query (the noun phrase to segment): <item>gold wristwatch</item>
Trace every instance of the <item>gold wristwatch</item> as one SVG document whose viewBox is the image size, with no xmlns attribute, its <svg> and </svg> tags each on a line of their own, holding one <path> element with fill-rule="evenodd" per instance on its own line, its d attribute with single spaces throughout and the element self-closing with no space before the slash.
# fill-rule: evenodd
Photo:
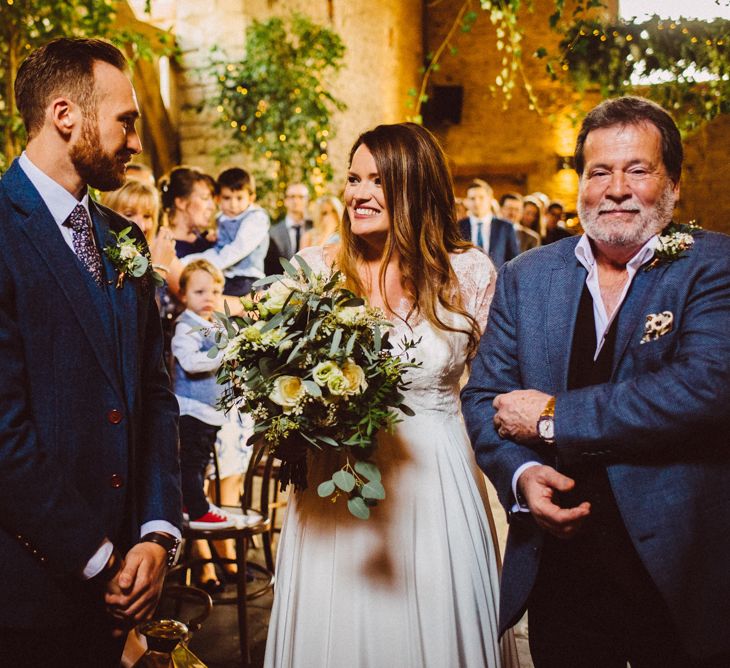
<svg viewBox="0 0 730 668">
<path fill-rule="evenodd" d="M 554 420 L 555 406 L 556 400 L 553 395 L 548 401 L 538 419 L 537 424 L 537 432 L 539 437 L 542 442 L 548 445 L 555 445 Z"/>
</svg>

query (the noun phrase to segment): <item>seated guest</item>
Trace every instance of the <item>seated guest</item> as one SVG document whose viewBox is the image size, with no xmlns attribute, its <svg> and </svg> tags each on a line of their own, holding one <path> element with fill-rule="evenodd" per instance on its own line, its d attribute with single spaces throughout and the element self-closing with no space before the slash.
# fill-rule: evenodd
<svg viewBox="0 0 730 668">
<path fill-rule="evenodd" d="M 318 198 L 314 204 L 312 228 L 304 232 L 301 240 L 300 247 L 318 246 L 336 243 L 339 239 L 339 228 L 344 209 L 343 205 L 337 197 L 327 195 Z"/>
<path fill-rule="evenodd" d="M 458 221 L 459 228 L 463 239 L 470 241 L 487 253 L 497 268 L 501 267 L 504 263 L 519 255 L 520 250 L 517 238 L 512 224 L 508 221 L 494 216 L 492 212 L 494 200 L 492 187 L 485 181 L 480 179 L 476 179 L 469 184 L 466 200 L 470 215 Z"/>
<path fill-rule="evenodd" d="M 101 199 L 103 204 L 136 224 L 144 234 L 148 244 L 154 269 L 168 282 L 173 292 L 177 292 L 177 279 L 182 268 L 175 254 L 175 244 L 169 229 L 165 228 L 158 233 L 159 205 L 159 197 L 156 188 L 144 182 L 132 179 L 127 181 L 117 190 L 102 193 Z"/>
<path fill-rule="evenodd" d="M 499 201 L 500 205 L 500 214 L 503 219 L 508 220 L 512 223 L 516 233 L 521 252 L 531 249 L 540 245 L 540 238 L 539 234 L 531 229 L 523 226 L 520 223 L 523 207 L 523 199 L 521 195 L 512 192 L 502 195 Z"/>
<path fill-rule="evenodd" d="M 175 243 L 176 254 L 179 259 L 190 254 L 205 251 L 213 245 L 208 231 L 215 208 L 214 195 L 214 182 L 211 177 L 194 168 L 180 166 L 173 169 L 168 176 L 161 179 L 160 188 L 165 222 L 170 229 Z"/>
<path fill-rule="evenodd" d="M 256 195 L 253 177 L 246 170 L 239 168 L 230 168 L 220 174 L 216 183 L 217 196 L 220 212 L 217 218 L 217 241 L 213 247 L 201 253 L 191 254 L 184 259 L 183 264 L 199 259 L 205 259 L 222 271 L 225 277 L 224 294 L 232 296 L 241 296 L 249 293 L 254 282 L 264 277 L 264 264 L 269 244 L 269 216 L 262 208 L 254 203 Z"/>
<path fill-rule="evenodd" d="M 309 192 L 307 186 L 303 183 L 292 183 L 287 186 L 284 201 L 286 212 L 285 217 L 271 227 L 269 251 L 265 261 L 266 274 L 277 274 L 282 272 L 279 258 L 291 259 L 300 248 L 302 235 L 312 226 L 312 221 L 306 217 L 309 201 Z"/>
<path fill-rule="evenodd" d="M 545 234 L 543 238 L 543 244 L 547 244 L 552 243 L 566 237 L 570 237 L 572 234 L 561 225 L 564 208 L 560 202 L 554 201 L 548 207 L 544 218 L 545 222 Z"/>
<path fill-rule="evenodd" d="M 523 209 L 520 224 L 524 227 L 532 230 L 538 234 L 542 234 L 542 217 L 543 207 L 541 201 L 532 195 L 529 195 L 523 198 Z"/>
</svg>

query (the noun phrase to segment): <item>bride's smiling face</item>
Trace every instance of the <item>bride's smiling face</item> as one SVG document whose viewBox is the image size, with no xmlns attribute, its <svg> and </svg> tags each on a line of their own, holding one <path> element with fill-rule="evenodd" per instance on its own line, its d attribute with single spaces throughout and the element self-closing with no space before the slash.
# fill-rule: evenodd
<svg viewBox="0 0 730 668">
<path fill-rule="evenodd" d="M 352 233 L 358 236 L 387 235 L 390 229 L 390 222 L 380 178 L 375 161 L 369 149 L 362 143 L 354 153 L 347 177 L 347 182 L 344 193 Z"/>
</svg>

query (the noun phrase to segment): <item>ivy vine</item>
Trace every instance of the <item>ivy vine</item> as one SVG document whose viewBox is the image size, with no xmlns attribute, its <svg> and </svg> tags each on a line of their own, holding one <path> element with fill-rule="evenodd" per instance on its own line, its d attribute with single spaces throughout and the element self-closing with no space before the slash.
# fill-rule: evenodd
<svg viewBox="0 0 730 668">
<path fill-rule="evenodd" d="M 633 93 L 639 93 L 654 100 L 672 112 L 683 131 L 690 131 L 720 114 L 730 112 L 730 21 L 720 18 L 710 21 L 685 19 L 667 20 L 655 15 L 643 22 L 633 23 L 622 21 L 614 23 L 580 19 L 566 29 L 564 38 L 560 44 L 560 54 L 547 59 L 546 68 L 554 79 L 566 74 L 578 89 L 596 85 L 604 98 Z"/>
<path fill-rule="evenodd" d="M 529 55 L 523 52 L 522 43 L 524 32 L 519 17 L 521 12 L 534 10 L 533 0 L 464 0 L 442 41 L 434 51 L 426 54 L 420 87 L 409 90 L 409 105 L 414 111 L 411 120 L 422 122 L 422 106 L 427 103 L 430 78 L 439 68 L 444 57 L 458 53 L 460 35 L 470 33 L 477 18 L 485 14 L 496 29 L 496 39 L 493 45 L 501 59 L 501 67 L 494 80 L 487 84 L 492 94 L 501 96 L 504 108 L 509 107 L 516 86 L 521 86 L 528 95 L 530 110 L 550 112 L 558 104 L 553 92 L 548 92 L 539 98 L 522 65 L 526 56 L 545 60 L 547 73 L 555 80 L 561 79 L 577 89 L 598 88 L 604 98 L 632 93 L 646 96 L 672 111 L 683 131 L 689 131 L 720 114 L 730 112 L 730 61 L 727 54 L 730 41 L 730 21 L 723 19 L 708 21 L 685 19 L 673 21 L 654 17 L 639 23 L 601 20 L 595 9 L 606 8 L 602 0 L 575 0 L 567 11 L 565 0 L 550 0 L 549 26 L 563 36 L 556 51 L 551 52 L 544 45 Z"/>
</svg>

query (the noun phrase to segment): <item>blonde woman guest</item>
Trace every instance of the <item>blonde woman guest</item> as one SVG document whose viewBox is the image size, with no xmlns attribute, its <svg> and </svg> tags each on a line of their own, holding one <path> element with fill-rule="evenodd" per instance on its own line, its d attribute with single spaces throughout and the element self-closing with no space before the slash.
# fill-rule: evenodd
<svg viewBox="0 0 730 668">
<path fill-rule="evenodd" d="M 174 240 L 169 228 L 158 228 L 160 201 L 157 189 L 145 182 L 134 180 L 129 180 L 118 189 L 102 194 L 102 203 L 136 224 L 144 234 L 147 241 L 155 270 L 163 276 L 174 293 L 178 292 L 178 280 L 182 267 L 176 256 Z"/>
<path fill-rule="evenodd" d="M 313 208 L 313 227 L 303 233 L 300 248 L 330 244 L 339 241 L 339 229 L 344 210 L 342 203 L 336 196 L 326 195 L 317 199 Z"/>
</svg>

